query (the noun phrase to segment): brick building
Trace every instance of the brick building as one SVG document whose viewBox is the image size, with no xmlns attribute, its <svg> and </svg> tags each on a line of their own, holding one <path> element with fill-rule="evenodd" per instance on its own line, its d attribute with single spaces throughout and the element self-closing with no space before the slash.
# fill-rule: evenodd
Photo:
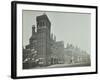
<svg viewBox="0 0 100 80">
<path fill-rule="evenodd" d="M 37 66 L 48 66 L 54 64 L 64 63 L 64 45 L 63 41 L 56 41 L 56 36 L 53 36 L 53 34 L 51 34 L 51 23 L 46 14 L 42 14 L 44 15 L 37 16 L 36 19 L 36 25 L 38 26 L 33 25 L 32 28 L 32 35 L 29 40 L 29 44 L 25 46 L 25 49 L 23 49 L 23 63 L 26 65 L 27 62 L 28 66 L 26 67 L 30 68 L 34 67 L 33 63 L 34 64 Z M 26 68 L 25 66 L 24 68 Z"/>
<path fill-rule="evenodd" d="M 50 64 L 50 56 L 51 52 L 50 39 L 50 32 L 51 24 L 46 14 L 44 14 L 40 16 L 37 16 L 36 20 L 37 22 L 37 46 L 38 46 L 37 50 L 38 54 L 38 58 L 40 58 L 42 63 L 44 64 L 42 65 L 46 65 L 45 66 Z"/>
</svg>

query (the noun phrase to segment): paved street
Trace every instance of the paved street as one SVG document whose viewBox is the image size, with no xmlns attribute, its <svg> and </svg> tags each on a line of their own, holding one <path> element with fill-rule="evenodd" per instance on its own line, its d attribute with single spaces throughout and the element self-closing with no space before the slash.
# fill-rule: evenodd
<svg viewBox="0 0 100 80">
<path fill-rule="evenodd" d="M 41 67 L 39 66 L 32 68 L 29 69 L 42 69 L 53 68 L 57 68 L 70 67 L 79 67 L 90 66 L 90 64 L 85 64 L 87 63 L 82 64 L 78 63 L 73 63 L 75 64 L 56 64 L 48 66 Z"/>
<path fill-rule="evenodd" d="M 77 67 L 86 66 L 90 66 L 90 64 L 85 64 L 87 63 L 82 64 L 76 63 L 74 64 L 57 64 L 49 66 L 47 66 L 51 68 L 54 67 Z"/>
</svg>

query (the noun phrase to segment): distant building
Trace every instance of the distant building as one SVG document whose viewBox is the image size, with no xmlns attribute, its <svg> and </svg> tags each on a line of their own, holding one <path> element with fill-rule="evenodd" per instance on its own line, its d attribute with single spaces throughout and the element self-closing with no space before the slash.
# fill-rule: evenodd
<svg viewBox="0 0 100 80">
<path fill-rule="evenodd" d="M 90 63 L 90 55 L 84 51 L 81 51 L 80 48 L 76 47 L 75 47 L 71 44 L 67 44 L 67 46 L 64 50 L 65 56 L 65 63 L 68 64 L 74 64 L 78 63 L 79 64 L 83 64 L 90 65 L 91 61 Z"/>
<path fill-rule="evenodd" d="M 55 42 L 52 48 L 52 54 L 51 58 L 55 59 L 54 60 L 53 63 L 56 64 L 54 63 L 59 64 L 64 64 L 64 42 L 62 41 L 59 41 Z M 56 63 L 55 61 L 56 58 Z"/>
</svg>

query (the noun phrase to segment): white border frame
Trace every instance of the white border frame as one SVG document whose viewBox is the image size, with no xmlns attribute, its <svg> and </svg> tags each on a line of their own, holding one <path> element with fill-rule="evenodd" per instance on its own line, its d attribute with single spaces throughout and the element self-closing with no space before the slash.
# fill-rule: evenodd
<svg viewBox="0 0 100 80">
<path fill-rule="evenodd" d="M 96 9 L 92 8 L 72 7 L 68 7 L 64 6 L 66 7 L 57 6 L 41 5 L 35 5 L 31 4 L 33 5 L 23 4 L 17 4 L 17 54 L 16 52 L 17 58 L 17 77 L 24 76 L 32 76 L 45 75 L 62 74 L 66 73 L 64 74 L 75 73 L 80 73 L 91 72 L 95 72 L 96 70 L 96 58 L 95 60 L 96 56 L 96 34 L 95 30 L 96 32 Z M 27 10 L 34 10 L 49 11 L 54 11 L 69 12 L 74 12 L 87 13 L 91 13 L 91 53 L 92 51 L 91 58 L 91 67 L 80 67 L 64 68 L 60 68 L 40 69 L 24 70 L 22 68 L 22 9 Z"/>
</svg>

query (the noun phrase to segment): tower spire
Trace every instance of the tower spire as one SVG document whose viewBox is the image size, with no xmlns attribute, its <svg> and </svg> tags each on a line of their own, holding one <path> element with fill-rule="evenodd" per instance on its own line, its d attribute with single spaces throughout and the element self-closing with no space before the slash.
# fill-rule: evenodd
<svg viewBox="0 0 100 80">
<path fill-rule="evenodd" d="M 34 35 L 35 31 L 35 25 L 32 25 L 32 35 Z"/>
</svg>

